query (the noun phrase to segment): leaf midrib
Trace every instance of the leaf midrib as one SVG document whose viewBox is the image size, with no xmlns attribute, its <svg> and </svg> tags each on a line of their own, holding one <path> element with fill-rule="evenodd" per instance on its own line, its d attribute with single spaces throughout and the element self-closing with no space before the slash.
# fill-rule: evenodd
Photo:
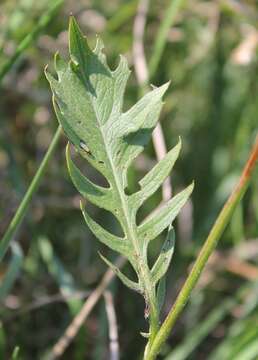
<svg viewBox="0 0 258 360">
<path fill-rule="evenodd" d="M 134 263 L 137 267 L 137 272 L 138 276 L 139 284 L 144 287 L 142 290 L 144 294 L 146 305 L 151 307 L 151 311 L 156 318 L 158 317 L 156 304 L 153 295 L 153 288 L 149 270 L 147 264 L 145 259 L 144 261 L 144 254 L 142 254 L 141 249 L 135 230 L 131 225 L 129 213 L 129 208 L 127 202 L 126 194 L 124 192 L 123 186 L 120 181 L 118 176 L 117 176 L 119 169 L 116 169 L 113 159 L 103 133 L 103 126 L 98 116 L 94 102 L 90 94 L 90 99 L 100 131 L 103 143 L 112 172 L 112 174 L 114 181 L 114 185 L 119 196 L 122 207 L 123 214 L 125 219 L 125 236 L 130 239 L 135 251 L 134 256 L 135 260 Z M 157 319 L 151 318 L 156 330 L 156 323 Z M 110 117 L 105 121 L 105 125 L 109 121 Z M 121 116 L 121 112 L 118 112 L 117 116 Z M 113 106 L 112 108 L 111 115 L 113 111 Z"/>
<path fill-rule="evenodd" d="M 98 124 L 107 156 L 112 171 L 112 175 L 114 180 L 114 184 L 122 205 L 123 214 L 126 221 L 126 229 L 129 234 L 125 233 L 127 234 L 124 235 L 129 236 L 134 247 L 135 252 L 136 252 L 135 256 L 140 256 L 140 247 L 136 237 L 134 229 L 132 229 L 130 222 L 129 209 L 127 205 L 127 200 L 125 197 L 124 190 L 120 181 L 117 175 L 119 169 L 116 169 L 115 165 L 113 161 L 112 156 L 110 153 L 108 145 L 105 140 L 105 137 L 103 133 L 103 129 L 100 120 L 98 116 L 98 112 L 96 110 L 94 102 L 92 101 L 92 97 L 90 96 L 91 101 L 94 111 Z M 117 116 L 118 116 L 122 115 L 119 112 Z M 113 107 L 111 112 L 112 114 L 113 109 Z M 108 122 L 109 118 L 107 121 Z"/>
</svg>

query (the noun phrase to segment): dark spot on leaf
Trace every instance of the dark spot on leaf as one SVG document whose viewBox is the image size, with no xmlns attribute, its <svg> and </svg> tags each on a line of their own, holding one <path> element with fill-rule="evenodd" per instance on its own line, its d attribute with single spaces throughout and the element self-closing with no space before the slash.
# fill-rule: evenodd
<svg viewBox="0 0 258 360">
<path fill-rule="evenodd" d="M 80 140 L 80 148 L 86 152 L 87 154 L 91 155 L 91 151 L 90 150 L 86 144 L 83 140 Z"/>
</svg>

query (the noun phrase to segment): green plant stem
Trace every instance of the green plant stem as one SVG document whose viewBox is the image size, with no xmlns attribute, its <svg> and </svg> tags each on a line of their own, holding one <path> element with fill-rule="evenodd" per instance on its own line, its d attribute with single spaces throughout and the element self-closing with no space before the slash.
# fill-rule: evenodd
<svg viewBox="0 0 258 360">
<path fill-rule="evenodd" d="M 186 336 L 182 343 L 177 346 L 166 356 L 165 360 L 184 360 L 188 359 L 193 352 L 202 342 L 218 325 L 226 316 L 230 312 L 237 306 L 238 306 L 241 301 L 249 295 L 246 294 L 251 294 L 253 290 L 254 285 L 251 281 L 246 284 L 241 286 L 236 292 L 229 297 L 224 300 L 210 312 L 198 327 L 194 327 Z"/>
<path fill-rule="evenodd" d="M 240 201 L 247 189 L 252 175 L 253 173 L 258 156 L 258 137 L 257 135 L 255 143 L 248 160 L 244 168 L 241 176 L 237 185 L 229 197 L 220 213 L 209 234 L 194 265 L 177 298 L 166 319 L 160 328 L 148 353 L 147 352 L 146 360 L 154 360 L 160 351 L 161 347 L 168 337 L 178 317 L 187 303 L 189 297 L 201 274 L 204 267 L 217 244 L 217 243 L 224 231 L 231 218 L 233 212 L 235 208 Z"/>
<path fill-rule="evenodd" d="M 0 261 L 2 260 L 9 246 L 11 241 L 24 217 L 33 195 L 37 190 L 42 177 L 47 167 L 49 161 L 52 156 L 57 145 L 62 132 L 61 126 L 59 126 L 56 131 L 51 143 L 33 179 L 18 208 L 5 233 L 0 243 Z"/>
<path fill-rule="evenodd" d="M 64 1 L 65 0 L 57 0 L 53 2 L 51 2 L 51 5 L 47 11 L 42 15 L 38 21 L 36 26 L 35 27 L 30 33 L 25 36 L 16 49 L 14 54 L 6 62 L 1 68 L 0 71 L 0 83 L 4 77 L 8 72 L 19 57 L 30 45 L 39 35 L 41 32 L 48 24 L 53 18 L 56 13 L 56 12 L 61 5 Z"/>
<path fill-rule="evenodd" d="M 155 74 L 157 69 L 164 50 L 167 39 L 168 33 L 178 13 L 178 12 L 184 3 L 185 0 L 171 0 L 170 6 L 168 8 L 165 14 L 164 20 L 162 22 L 160 27 L 155 41 L 153 50 L 152 55 L 150 59 L 149 66 L 149 78 L 152 78 L 154 74 Z"/>
</svg>

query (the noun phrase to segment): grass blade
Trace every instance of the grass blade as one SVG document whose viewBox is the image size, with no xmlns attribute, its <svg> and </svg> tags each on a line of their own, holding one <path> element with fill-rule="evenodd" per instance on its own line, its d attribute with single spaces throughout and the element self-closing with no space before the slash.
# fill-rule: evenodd
<svg viewBox="0 0 258 360">
<path fill-rule="evenodd" d="M 162 55 L 164 50 L 167 38 L 168 33 L 177 14 L 184 2 L 184 0 L 171 0 L 171 1 L 170 5 L 165 14 L 165 16 L 159 29 L 159 31 L 155 41 L 154 46 L 153 52 L 149 63 L 149 77 L 152 78 L 155 73 L 157 69 Z"/>
<path fill-rule="evenodd" d="M 61 126 L 59 126 L 45 155 L 32 181 L 17 210 L 6 231 L 0 243 L 0 263 L 3 258 L 9 246 L 11 241 L 23 219 L 26 214 L 27 209 L 34 194 L 38 188 L 42 177 L 53 154 L 57 145 L 62 132 Z"/>
<path fill-rule="evenodd" d="M 47 267 L 49 272 L 53 277 L 58 284 L 61 293 L 65 296 L 69 296 L 77 292 L 78 290 L 75 285 L 75 282 L 72 276 L 64 267 L 60 259 L 55 255 L 51 242 L 45 237 L 39 237 L 38 244 L 39 250 L 44 261 Z M 82 300 L 76 299 L 70 299 L 66 301 L 72 315 L 74 315 L 78 312 L 82 305 Z"/>
<path fill-rule="evenodd" d="M 51 21 L 55 15 L 58 9 L 64 1 L 65 0 L 58 0 L 49 3 L 51 4 L 48 10 L 41 17 L 32 31 L 28 34 L 25 37 L 20 43 L 16 49 L 14 53 L 10 58 L 2 67 L 0 70 L 0 83 L 1 83 L 4 77 L 9 71 L 12 67 L 13 65 L 20 56 L 32 43 L 38 37 L 41 32 L 48 24 Z"/>
</svg>

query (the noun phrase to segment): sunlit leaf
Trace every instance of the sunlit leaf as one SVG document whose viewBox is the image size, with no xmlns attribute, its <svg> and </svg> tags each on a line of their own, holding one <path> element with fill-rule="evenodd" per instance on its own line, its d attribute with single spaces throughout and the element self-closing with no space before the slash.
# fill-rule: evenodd
<svg viewBox="0 0 258 360">
<path fill-rule="evenodd" d="M 72 159 L 70 146 L 67 147 L 67 161 L 69 173 L 75 186 L 82 196 L 95 205 L 112 213 L 117 219 L 121 226 L 123 233 L 122 237 L 117 236 L 106 230 L 89 216 L 86 208 L 82 209 L 85 220 L 88 226 L 97 238 L 108 247 L 126 257 L 132 265 L 138 278 L 137 282 L 132 281 L 108 260 L 101 255 L 102 259 L 109 265 L 125 285 L 143 294 L 146 302 L 146 309 L 157 304 L 157 284 L 167 271 L 173 252 L 173 230 L 169 229 L 169 235 L 154 266 L 150 269 L 148 263 L 147 249 L 149 241 L 155 238 L 172 223 L 192 192 L 193 184 L 174 197 L 141 223 L 137 226 L 136 217 L 139 208 L 162 184 L 169 175 L 179 154 L 181 146 L 181 141 L 147 174 L 143 178 L 140 182 L 140 190 L 132 195 L 126 193 L 128 169 L 132 162 L 144 149 L 145 145 L 149 142 L 153 130 L 157 124 L 163 103 L 162 99 L 170 83 L 157 87 L 145 95 L 131 108 L 123 113 L 123 104 L 125 87 L 130 73 L 126 59 L 122 56 L 116 69 L 112 71 L 107 64 L 103 43 L 98 39 L 95 49 L 91 50 L 86 39 L 81 32 L 74 18 L 71 18 L 69 29 L 69 39 L 70 61 L 66 62 L 57 54 L 55 58 L 56 77 L 45 71 L 53 93 L 53 102 L 57 117 L 66 135 L 77 151 L 92 166 L 104 176 L 108 183 L 108 187 L 102 187 L 94 183 L 84 176 Z"/>
</svg>

